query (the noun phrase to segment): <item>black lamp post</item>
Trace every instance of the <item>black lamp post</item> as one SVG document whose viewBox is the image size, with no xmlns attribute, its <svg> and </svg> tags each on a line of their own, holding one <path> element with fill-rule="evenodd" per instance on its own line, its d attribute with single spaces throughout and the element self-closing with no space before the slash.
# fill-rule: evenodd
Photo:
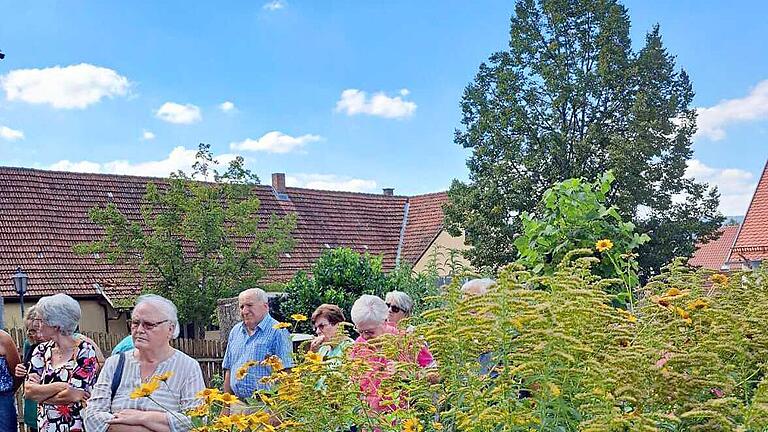
<svg viewBox="0 0 768 432">
<path fill-rule="evenodd" d="M 21 267 L 17 267 L 16 273 L 12 277 L 13 284 L 16 292 L 18 293 L 20 297 L 21 314 L 22 320 L 24 315 L 24 295 L 27 291 L 28 277 L 26 273 L 24 273 Z"/>
</svg>

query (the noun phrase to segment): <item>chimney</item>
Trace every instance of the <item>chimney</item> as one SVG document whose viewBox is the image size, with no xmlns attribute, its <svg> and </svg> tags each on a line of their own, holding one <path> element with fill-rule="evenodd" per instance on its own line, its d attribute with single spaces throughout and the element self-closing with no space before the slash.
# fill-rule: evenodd
<svg viewBox="0 0 768 432">
<path fill-rule="evenodd" d="M 272 186 L 274 190 L 277 194 L 285 194 L 286 192 L 285 177 L 285 173 L 272 173 Z"/>
<path fill-rule="evenodd" d="M 383 195 L 388 196 L 393 196 L 394 192 L 394 188 L 383 188 Z"/>
</svg>

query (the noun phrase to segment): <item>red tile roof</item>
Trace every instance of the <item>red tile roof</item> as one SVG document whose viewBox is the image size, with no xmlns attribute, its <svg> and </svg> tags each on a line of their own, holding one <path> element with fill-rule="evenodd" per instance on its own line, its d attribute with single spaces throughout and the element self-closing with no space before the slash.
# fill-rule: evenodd
<svg viewBox="0 0 768 432">
<path fill-rule="evenodd" d="M 448 200 L 448 195 L 444 192 L 439 192 L 410 198 L 405 235 L 404 236 L 404 245 L 401 254 L 401 259 L 412 264 L 417 262 L 426 251 L 435 239 L 443 229 L 443 216 L 442 207 Z"/>
<path fill-rule="evenodd" d="M 721 235 L 715 240 L 702 244 L 697 244 L 697 249 L 688 263 L 693 266 L 697 266 L 709 269 L 720 270 L 727 260 L 731 249 L 733 245 L 740 227 L 736 225 L 734 226 L 727 226 L 720 228 Z"/>
<path fill-rule="evenodd" d="M 167 179 L 127 176 L 46 171 L 23 168 L 0 167 L 0 274 L 6 282 L 0 283 L 0 293 L 5 296 L 14 296 L 9 279 L 17 266 L 21 266 L 29 275 L 29 296 L 39 296 L 63 291 L 80 296 L 99 295 L 95 284 L 99 284 L 112 299 L 135 295 L 141 282 L 134 268 L 109 265 L 91 256 L 77 256 L 72 251 L 72 245 L 97 239 L 103 231 L 88 218 L 87 212 L 90 208 L 112 202 L 130 218 L 137 218 L 146 183 L 150 181 L 163 185 Z M 402 229 L 406 204 L 410 201 L 411 214 L 403 236 L 402 260 L 414 263 L 442 228 L 442 213 L 440 206 L 445 199 L 445 193 L 410 197 L 286 188 L 290 201 L 278 201 L 270 186 L 256 186 L 254 192 L 261 202 L 260 217 L 267 218 L 273 213 L 281 216 L 294 211 L 297 216 L 297 227 L 293 234 L 297 246 L 283 257 L 280 267 L 268 271 L 267 279 L 271 281 L 286 281 L 299 269 L 307 270 L 326 248 L 345 247 L 382 256 L 384 270 L 394 269 Z"/>
<path fill-rule="evenodd" d="M 730 254 L 729 261 L 733 262 L 742 260 L 746 258 L 750 260 L 763 260 L 768 259 L 768 162 L 764 169 L 755 191 L 752 199 Z"/>
</svg>

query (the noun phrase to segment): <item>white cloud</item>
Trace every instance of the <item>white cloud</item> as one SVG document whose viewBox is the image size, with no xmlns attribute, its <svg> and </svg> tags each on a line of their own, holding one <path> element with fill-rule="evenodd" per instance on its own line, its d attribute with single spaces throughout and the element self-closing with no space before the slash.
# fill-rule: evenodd
<svg viewBox="0 0 768 432">
<path fill-rule="evenodd" d="M 348 191 L 355 192 L 375 192 L 377 188 L 377 183 L 372 180 L 354 178 L 332 174 L 295 174 L 286 176 L 286 186 L 326 190 Z"/>
<path fill-rule="evenodd" d="M 184 104 L 184 105 L 173 102 L 165 102 L 156 112 L 156 117 L 167 122 L 177 124 L 190 124 L 198 122 L 202 119 L 200 108 L 191 104 Z"/>
<path fill-rule="evenodd" d="M 717 186 L 720 193 L 720 211 L 725 215 L 729 215 L 736 216 L 745 214 L 750 201 L 757 186 L 757 181 L 755 177 L 751 172 L 734 168 L 714 168 L 707 165 L 696 159 L 690 159 L 688 163 L 685 176 L 689 178 L 694 178 L 700 182 L 705 182 L 713 186 Z"/>
<path fill-rule="evenodd" d="M 307 134 L 297 137 L 290 136 L 278 131 L 272 131 L 265 134 L 260 138 L 255 140 L 248 138 L 239 142 L 232 142 L 229 147 L 234 150 L 253 151 L 262 151 L 270 153 L 287 153 L 301 148 L 308 143 L 314 142 L 322 140 L 322 136 Z"/>
<path fill-rule="evenodd" d="M 142 140 L 151 140 L 155 139 L 156 135 L 153 132 L 145 130 L 142 133 Z"/>
<path fill-rule="evenodd" d="M 189 149 L 179 146 L 172 150 L 167 158 L 156 161 L 149 161 L 132 163 L 126 160 L 118 160 L 101 163 L 89 161 L 77 161 L 61 160 L 47 167 L 47 169 L 63 171 L 101 173 L 122 174 L 157 177 L 168 177 L 170 173 L 180 170 L 190 174 L 198 149 Z M 237 156 L 233 154 L 221 154 L 213 157 L 219 162 L 220 167 L 225 166 Z"/>
<path fill-rule="evenodd" d="M 409 94 L 408 89 L 401 89 L 399 92 L 400 96 L 389 97 L 384 92 L 379 92 L 369 97 L 366 92 L 356 89 L 346 89 L 342 93 L 340 98 L 336 105 L 336 111 L 345 113 L 350 116 L 360 114 L 364 114 L 388 118 L 403 118 L 412 116 L 418 106 L 413 102 L 402 99 Z"/>
<path fill-rule="evenodd" d="M 128 92 L 130 84 L 127 78 L 120 75 L 114 70 L 85 63 L 63 67 L 58 66 L 41 69 L 21 69 L 13 70 L 0 78 L 0 85 L 5 92 L 7 101 L 20 101 L 33 104 L 48 104 L 55 108 L 66 109 L 83 109 L 98 102 L 105 97 L 113 98 L 117 96 L 125 96 Z"/>
<path fill-rule="evenodd" d="M 17 130 L 12 129 L 6 126 L 0 126 L 0 138 L 9 141 L 14 141 L 25 138 L 23 131 Z"/>
<path fill-rule="evenodd" d="M 273 0 L 263 5 L 263 9 L 271 11 L 280 10 L 278 9 L 283 9 L 286 5 L 285 1 L 281 0 Z"/>
<path fill-rule="evenodd" d="M 219 109 L 224 112 L 230 112 L 234 110 L 235 106 L 233 102 L 229 101 L 225 101 L 219 105 Z"/>
<path fill-rule="evenodd" d="M 745 122 L 768 119 L 768 79 L 757 84 L 746 97 L 741 98 L 725 100 L 711 107 L 697 109 L 698 117 L 697 122 L 698 128 L 695 138 L 704 137 L 717 142 L 726 137 L 726 127 L 733 123 Z"/>
</svg>

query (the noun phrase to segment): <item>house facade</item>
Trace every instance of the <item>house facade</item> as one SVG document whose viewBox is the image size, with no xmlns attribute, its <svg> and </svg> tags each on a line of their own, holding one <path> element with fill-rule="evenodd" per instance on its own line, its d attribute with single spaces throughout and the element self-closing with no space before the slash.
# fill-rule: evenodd
<svg viewBox="0 0 768 432">
<path fill-rule="evenodd" d="M 30 305 L 42 296 L 63 292 L 79 300 L 83 311 L 81 330 L 126 333 L 127 309 L 121 306 L 140 292 L 144 282 L 141 274 L 129 266 L 111 265 L 96 255 L 76 255 L 71 248 L 77 244 L 99 239 L 103 231 L 88 218 L 88 209 L 112 203 L 131 219 L 138 219 L 142 200 L 148 182 L 166 185 L 167 179 L 118 175 L 60 172 L 0 166 L 0 274 L 5 274 L 7 283 L 0 284 L 0 292 L 4 300 L 4 322 L 6 327 L 20 327 L 22 323 L 18 296 L 12 286 L 10 277 L 20 266 L 29 276 L 25 304 Z M 443 228 L 442 205 L 448 200 L 444 192 L 414 196 L 398 196 L 389 188 L 380 195 L 286 187 L 284 174 L 272 174 L 272 184 L 255 186 L 252 193 L 260 200 L 259 218 L 264 220 L 273 214 L 280 216 L 293 213 L 298 217 L 294 236 L 296 247 L 282 256 L 280 266 L 269 270 L 265 282 L 286 282 L 299 270 L 308 270 L 325 249 L 343 247 L 382 257 L 384 271 L 390 271 L 400 263 L 411 264 L 416 271 L 425 270 L 431 257 L 448 249 L 466 249 L 462 238 L 451 237 Z M 450 270 L 440 264 L 439 270 L 445 273 Z"/>
<path fill-rule="evenodd" d="M 726 271 L 756 268 L 768 258 L 768 162 L 762 173 L 743 221 L 740 225 L 728 226 L 721 228 L 722 235 L 716 240 L 703 244 L 699 244 L 695 253 L 688 263 L 715 270 Z"/>
</svg>

